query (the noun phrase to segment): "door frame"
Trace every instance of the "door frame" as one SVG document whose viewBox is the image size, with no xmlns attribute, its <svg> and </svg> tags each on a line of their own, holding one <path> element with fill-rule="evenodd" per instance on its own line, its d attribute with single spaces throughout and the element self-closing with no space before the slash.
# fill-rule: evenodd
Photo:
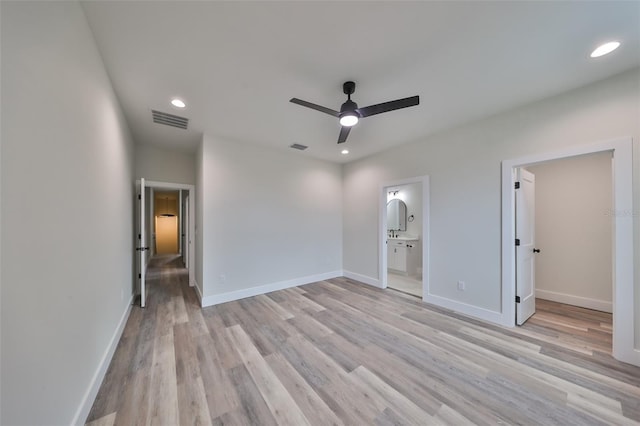
<svg viewBox="0 0 640 426">
<path fill-rule="evenodd" d="M 195 286 L 195 237 L 195 205 L 195 185 L 166 182 L 156 181 L 145 181 L 145 186 L 153 189 L 154 190 L 189 190 L 189 226 L 187 230 L 187 241 L 191 241 L 189 252 L 189 257 L 187 266 L 189 278 L 189 286 Z"/>
<path fill-rule="evenodd" d="M 388 284 L 387 269 L 387 194 L 388 188 L 404 185 L 418 183 L 422 183 L 422 234 L 421 238 L 422 250 L 422 301 L 428 301 L 430 268 L 429 267 L 429 243 L 430 239 L 429 228 L 429 207 L 430 203 L 429 194 L 429 175 L 410 178 L 382 183 L 379 189 L 379 280 L 381 288 L 386 289 Z"/>
<path fill-rule="evenodd" d="M 612 152 L 613 207 L 611 212 L 613 232 L 612 250 L 613 316 L 613 339 L 612 352 L 615 359 L 640 366 L 640 350 L 635 348 L 635 314 L 633 236 L 633 205 L 632 179 L 633 163 L 632 150 L 633 140 L 629 137 L 569 148 L 562 150 L 502 161 L 502 293 L 501 310 L 503 326 L 515 327 L 515 218 L 514 169 L 548 161 L 602 152 Z"/>
</svg>

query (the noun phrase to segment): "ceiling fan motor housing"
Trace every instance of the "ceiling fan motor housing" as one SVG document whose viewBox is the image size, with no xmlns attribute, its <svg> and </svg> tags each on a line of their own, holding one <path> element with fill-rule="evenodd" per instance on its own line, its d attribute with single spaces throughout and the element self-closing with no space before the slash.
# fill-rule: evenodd
<svg viewBox="0 0 640 426">
<path fill-rule="evenodd" d="M 357 112 L 358 106 L 355 102 L 349 99 L 350 100 L 348 100 L 342 104 L 340 111 L 340 116 L 341 116 L 348 112 L 350 113 L 354 113 L 360 117 L 360 114 Z"/>
</svg>

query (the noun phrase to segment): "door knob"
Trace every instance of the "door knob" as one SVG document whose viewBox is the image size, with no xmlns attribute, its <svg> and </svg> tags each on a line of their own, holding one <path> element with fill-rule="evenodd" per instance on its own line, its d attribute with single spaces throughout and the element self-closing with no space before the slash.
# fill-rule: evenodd
<svg viewBox="0 0 640 426">
<path fill-rule="evenodd" d="M 538 249 L 534 248 L 533 251 L 535 253 L 540 253 L 540 249 Z"/>
</svg>

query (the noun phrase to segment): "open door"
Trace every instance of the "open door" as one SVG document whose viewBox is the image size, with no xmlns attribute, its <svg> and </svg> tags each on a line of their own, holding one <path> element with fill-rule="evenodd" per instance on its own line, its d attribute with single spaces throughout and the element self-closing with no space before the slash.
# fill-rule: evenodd
<svg viewBox="0 0 640 426">
<path fill-rule="evenodd" d="M 137 226 L 136 262 L 138 273 L 138 278 L 141 298 L 140 305 L 143 309 L 146 305 L 146 282 L 145 278 L 146 268 L 146 252 L 149 248 L 146 243 L 147 242 L 145 224 L 145 181 L 143 177 L 138 184 L 137 181 L 137 211 L 138 213 L 136 222 Z"/>
<path fill-rule="evenodd" d="M 522 168 L 518 168 L 515 193 L 516 257 L 516 325 L 521 325 L 535 313 L 535 225 L 535 178 L 534 174 Z"/>
<path fill-rule="evenodd" d="M 190 231 L 189 222 L 189 194 L 186 194 L 184 200 L 183 225 L 182 232 L 183 246 L 183 261 L 185 266 L 189 269 L 190 249 L 190 238 L 189 229 Z"/>
</svg>

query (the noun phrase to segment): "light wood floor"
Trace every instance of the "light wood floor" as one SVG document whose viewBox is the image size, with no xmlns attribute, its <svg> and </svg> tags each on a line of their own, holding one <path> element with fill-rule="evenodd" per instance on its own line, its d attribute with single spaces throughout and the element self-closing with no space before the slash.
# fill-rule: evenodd
<svg viewBox="0 0 640 426">
<path fill-rule="evenodd" d="M 406 276 L 392 272 L 388 272 L 387 277 L 387 287 L 422 298 L 422 277 Z"/>
<path fill-rule="evenodd" d="M 549 425 L 640 424 L 640 369 L 611 359 L 610 353 L 611 315 L 540 302 L 539 311 L 524 327 L 508 330 L 423 304 L 419 299 L 395 291 L 381 290 L 346 279 L 329 280 L 202 309 L 188 285 L 186 271 L 153 261 L 147 309 L 134 307 L 110 367 L 87 421 L 92 425 L 230 425 L 329 425 L 544 424 Z M 553 309 L 560 308 L 571 315 L 558 316 Z"/>
</svg>

